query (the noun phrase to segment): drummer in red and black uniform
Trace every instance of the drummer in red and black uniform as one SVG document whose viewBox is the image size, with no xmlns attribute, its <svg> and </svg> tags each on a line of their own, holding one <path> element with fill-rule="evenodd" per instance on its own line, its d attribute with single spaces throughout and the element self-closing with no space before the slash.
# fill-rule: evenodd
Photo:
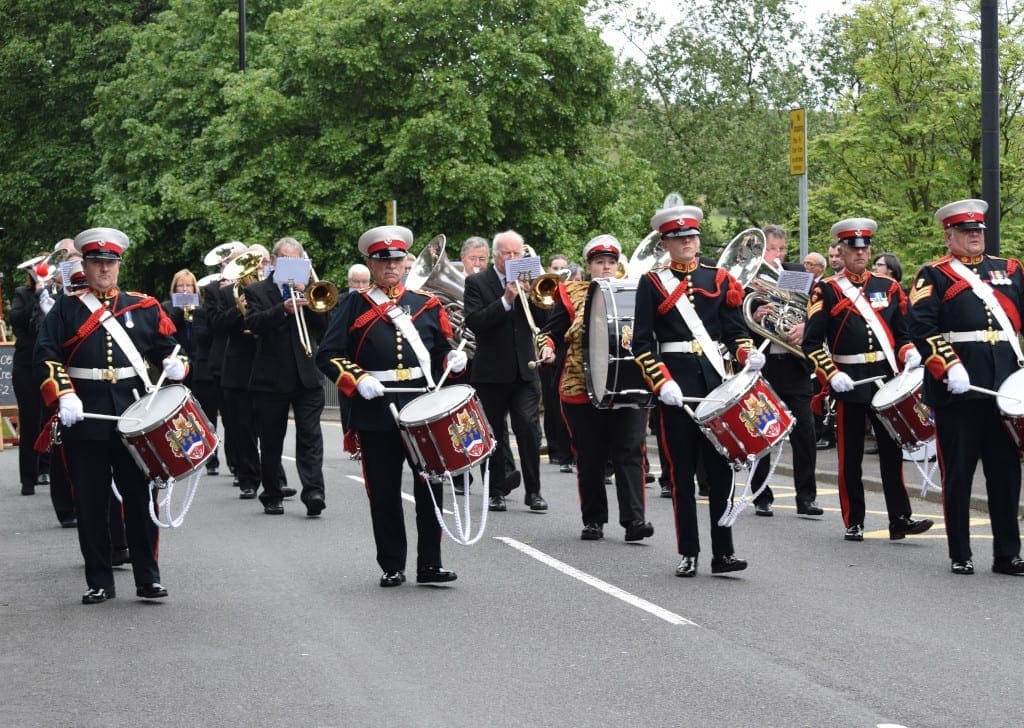
<svg viewBox="0 0 1024 728">
<path fill-rule="evenodd" d="M 985 476 L 990 522 L 993 535 L 993 573 L 1024 575 L 1024 561 L 1020 557 L 1019 506 L 1021 474 L 1020 457 L 1002 423 L 996 399 L 971 387 L 995 391 L 1024 363 L 1019 341 L 1024 303 L 1024 279 L 1019 261 L 985 255 L 984 218 L 988 205 L 984 200 L 970 199 L 947 204 L 935 213 L 935 220 L 942 225 L 949 254 L 920 268 L 911 290 L 908 323 L 911 338 L 924 358 L 923 402 L 933 407 L 951 571 L 958 575 L 974 574 L 969 527 L 972 480 L 980 458 Z"/>
<path fill-rule="evenodd" d="M 402 504 L 403 462 L 408 461 L 396 421 L 388 405 L 394 404 L 399 410 L 418 395 L 385 392 L 394 388 L 422 389 L 438 379 L 448 363 L 454 376 L 464 371 L 468 358 L 462 351 L 453 351 L 447 340 L 454 334 L 440 300 L 427 292 L 406 290 L 402 283 L 405 257 L 414 238 L 410 229 L 400 226 L 383 226 L 370 229 L 359 238 L 358 247 L 370 268 L 373 284 L 346 297 L 332 318 L 316 354 L 316 364 L 338 387 L 342 395 L 351 398 L 351 413 L 347 428 L 358 439 L 377 552 L 377 561 L 383 571 L 379 584 L 383 587 L 397 586 L 405 581 L 407 543 Z M 417 531 L 417 583 L 454 582 L 457 574 L 442 567 L 440 546 L 441 532 L 427 483 L 421 476 L 412 461 Z M 439 508 L 442 503 L 442 489 L 439 483 L 430 484 Z"/>
<path fill-rule="evenodd" d="M 589 285 L 581 281 L 559 282 L 557 300 L 545 327 L 554 341 L 564 340 L 567 346 L 558 386 L 562 411 L 577 464 L 577 478 L 583 527 L 581 537 L 584 541 L 603 539 L 603 525 L 608 522 L 609 512 L 605 481 L 605 466 L 610 461 L 614 470 L 620 524 L 625 528 L 625 541 L 638 541 L 653 535 L 654 527 L 645 517 L 643 457 L 647 422 L 647 410 L 638 406 L 613 409 L 598 409 L 591 404 L 584 371 L 583 338 L 584 311 Z M 590 279 L 611 279 L 615 275 L 621 248 L 619 241 L 611 235 L 600 235 L 588 242 L 582 251 Z"/>
<path fill-rule="evenodd" d="M 668 447 L 668 463 L 672 481 L 678 552 L 682 557 L 676 570 L 677 577 L 696 576 L 699 541 L 693 480 L 699 460 L 705 466 L 709 485 L 712 554 L 711 571 L 715 574 L 744 570 L 748 562 L 735 557 L 731 527 L 717 525 L 725 511 L 732 481 L 731 466 L 707 439 L 683 407 L 685 397 L 704 397 L 723 381 L 725 370 L 718 344 L 726 344 L 736 361 L 756 371 L 763 367 L 766 357 L 755 349 L 742 316 L 743 288 L 726 270 L 700 263 L 700 223 L 704 214 L 695 206 L 682 206 L 660 210 L 651 219 L 652 229 L 660 232 L 662 245 L 670 252 L 670 265 L 647 273 L 638 281 L 633 352 L 648 384 L 658 396 L 663 441 Z"/>
<path fill-rule="evenodd" d="M 137 596 L 148 599 L 168 596 L 162 584 L 156 558 L 158 531 L 149 514 L 148 475 L 141 470 L 118 433 L 113 420 L 86 419 L 85 413 L 118 416 L 148 390 L 145 360 L 164 370 L 172 381 L 186 378 L 187 359 L 170 356 L 175 346 L 174 327 L 155 298 L 139 293 L 126 293 L 117 288 L 122 253 L 130 245 L 126 234 L 112 228 L 94 228 L 80 233 L 73 242 L 83 257 L 83 267 L 88 289 L 59 296 L 41 327 L 34 354 L 34 364 L 46 405 L 57 406 L 68 476 L 75 494 L 80 546 L 83 554 L 88 591 L 81 597 L 84 604 L 100 603 L 115 596 L 108 517 L 108 505 L 112 478 L 121 493 Z"/>
<path fill-rule="evenodd" d="M 871 419 L 878 442 L 881 475 L 889 519 L 890 540 L 927 531 L 934 523 L 927 519 L 914 520 L 903 477 L 901 445 L 891 436 L 870 404 L 881 380 L 854 385 L 858 381 L 874 377 L 890 378 L 904 368 L 910 369 L 921 364 L 920 356 L 910 341 L 905 320 L 907 302 L 902 287 L 890 277 L 874 275 L 867 267 L 871 259 L 871 240 L 878 224 L 869 218 L 848 218 L 833 224 L 830 235 L 839 243 L 844 266 L 841 272 L 818 283 L 814 288 L 809 302 L 802 346 L 823 386 L 829 386 L 837 402 L 837 433 L 840 505 L 846 529 L 844 539 L 850 541 L 864 541 L 865 500 L 862 473 L 866 418 Z"/>
</svg>

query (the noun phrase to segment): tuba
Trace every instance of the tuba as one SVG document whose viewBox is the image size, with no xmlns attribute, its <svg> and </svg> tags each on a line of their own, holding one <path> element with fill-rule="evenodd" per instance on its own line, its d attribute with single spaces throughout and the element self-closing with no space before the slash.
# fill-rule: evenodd
<svg viewBox="0 0 1024 728">
<path fill-rule="evenodd" d="M 801 292 L 778 289 L 778 272 L 763 261 L 766 239 L 761 229 L 751 228 L 740 232 L 723 250 L 717 262 L 717 266 L 725 269 L 745 288 L 754 289 L 745 298 L 742 306 L 744 318 L 750 330 L 778 344 L 801 358 L 806 358 L 802 349 L 789 343 L 788 338 L 794 329 L 806 321 L 806 308 L 810 297 Z M 754 320 L 752 310 L 757 302 L 768 303 L 772 310 L 759 322 Z"/>
<path fill-rule="evenodd" d="M 446 237 L 441 233 L 429 241 L 416 259 L 406 278 L 405 284 L 406 290 L 421 290 L 435 295 L 442 303 L 454 331 L 452 345 L 456 347 L 461 339 L 467 340 L 464 349 L 470 358 L 475 351 L 475 335 L 466 327 L 463 301 L 466 276 L 464 272 L 459 270 L 450 262 L 445 254 Z"/>
<path fill-rule="evenodd" d="M 668 253 L 661 245 L 661 237 L 659 231 L 652 231 L 638 244 L 625 267 L 629 278 L 639 278 L 655 268 L 667 265 L 669 257 Z"/>
</svg>

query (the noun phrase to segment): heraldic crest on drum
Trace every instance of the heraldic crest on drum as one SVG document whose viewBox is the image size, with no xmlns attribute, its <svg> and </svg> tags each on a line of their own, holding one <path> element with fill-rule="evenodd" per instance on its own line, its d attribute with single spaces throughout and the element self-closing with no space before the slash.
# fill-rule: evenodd
<svg viewBox="0 0 1024 728">
<path fill-rule="evenodd" d="M 486 451 L 486 445 L 483 438 L 483 426 L 479 419 L 470 412 L 462 411 L 457 414 L 457 421 L 448 426 L 448 430 L 454 450 L 460 453 L 464 453 L 471 458 L 479 457 Z"/>
<path fill-rule="evenodd" d="M 740 418 L 750 435 L 755 436 L 759 434 L 764 437 L 770 439 L 777 437 L 781 430 L 780 414 L 778 410 L 769 400 L 766 394 L 762 393 L 753 393 L 742 402 Z"/>
<path fill-rule="evenodd" d="M 632 352 L 633 329 L 632 326 L 627 325 L 623 325 L 621 329 L 620 346 L 623 350 Z"/>
<path fill-rule="evenodd" d="M 192 461 L 197 461 L 202 459 L 206 454 L 203 430 L 193 415 L 187 412 L 182 412 L 172 420 L 171 427 L 164 435 L 173 454 L 179 458 L 187 458 Z"/>
<path fill-rule="evenodd" d="M 913 410 L 923 425 L 927 425 L 934 426 L 934 413 L 930 406 L 924 404 L 920 399 L 914 405 Z"/>
</svg>

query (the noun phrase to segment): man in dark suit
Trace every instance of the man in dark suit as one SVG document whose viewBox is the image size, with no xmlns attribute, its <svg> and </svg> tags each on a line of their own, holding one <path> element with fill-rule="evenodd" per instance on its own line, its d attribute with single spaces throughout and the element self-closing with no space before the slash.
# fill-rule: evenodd
<svg viewBox="0 0 1024 728">
<path fill-rule="evenodd" d="M 245 287 L 246 312 L 245 325 L 257 339 L 249 385 L 260 438 L 260 469 L 263 491 L 260 497 L 266 514 L 277 515 L 284 513 L 282 485 L 278 479 L 290 408 L 295 420 L 296 465 L 302 487 L 301 496 L 309 517 L 317 517 L 324 510 L 323 443 L 320 421 L 325 402 L 321 376 L 312 357 L 312 350 L 326 328 L 328 314 L 311 310 L 307 298 L 293 296 L 291 288 L 300 293 L 306 290 L 309 281 L 280 283 L 270 277 Z M 305 258 L 301 244 L 293 238 L 286 237 L 277 241 L 271 254 L 271 265 L 283 258 Z M 309 341 L 300 341 L 299 323 L 303 318 Z"/>
<path fill-rule="evenodd" d="M 537 370 L 529 366 L 537 357 L 533 331 L 519 295 L 518 281 L 506 279 L 506 261 L 523 256 L 523 237 L 512 229 L 496 234 L 492 247 L 494 266 L 466 278 L 464 297 L 466 324 L 475 334 L 476 348 L 470 381 L 476 390 L 498 444 L 490 462 L 492 484 L 499 484 L 491 493 L 489 510 L 506 511 L 505 497 L 517 484 L 515 475 L 504 472 L 505 454 L 498 451 L 506 437 L 506 414 L 509 418 L 517 439 L 523 483 L 526 492 L 525 503 L 533 511 L 547 510 L 547 504 L 541 495 L 539 475 L 540 447 L 539 412 L 540 388 Z M 540 353 L 546 363 L 554 362 L 554 352 L 548 349 Z M 528 290 L 529 282 L 523 282 L 523 289 Z"/>
<path fill-rule="evenodd" d="M 792 352 L 773 340 L 767 351 L 767 361 L 761 373 L 793 414 L 795 422 L 789 437 L 793 460 L 794 482 L 796 493 L 796 510 L 799 515 L 822 515 L 823 511 L 816 502 L 816 430 L 811 404 L 813 385 L 810 375 L 813 368 L 800 350 L 805 325 L 801 322 L 789 333 L 788 344 L 794 348 Z M 787 234 L 780 225 L 768 225 L 763 228 L 766 240 L 764 263 L 779 270 L 803 271 L 803 265 L 784 263 L 787 247 Z M 760 516 L 772 516 L 774 496 L 769 486 L 755 499 L 755 513 Z M 770 458 L 766 457 L 760 460 L 751 479 L 751 486 L 755 492 L 766 480 L 770 466 Z M 770 307 L 766 301 L 752 311 L 752 316 L 756 322 L 762 322 Z"/>
</svg>

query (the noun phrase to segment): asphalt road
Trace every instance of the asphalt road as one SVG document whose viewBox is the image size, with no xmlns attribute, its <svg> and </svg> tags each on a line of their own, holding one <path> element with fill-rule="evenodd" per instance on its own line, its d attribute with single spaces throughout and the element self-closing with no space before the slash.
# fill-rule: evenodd
<svg viewBox="0 0 1024 728">
<path fill-rule="evenodd" d="M 444 541 L 445 565 L 460 575 L 451 586 L 380 588 L 360 465 L 340 452 L 340 432 L 330 412 L 324 421 L 328 508 L 320 519 L 307 519 L 297 498 L 287 501 L 284 517 L 265 516 L 257 501 L 240 501 L 229 477 L 205 478 L 182 527 L 162 533 L 160 563 L 170 598 L 153 604 L 135 600 L 130 568 L 117 570 L 118 599 L 99 605 L 80 605 L 85 586 L 75 532 L 59 528 L 46 494 L 19 495 L 16 449 L 0 451 L 0 726 L 379 726 L 528 728 L 534 726 L 918 727 L 1021 725 L 1021 602 L 1024 580 L 989 573 L 991 547 L 986 514 L 977 512 L 974 543 L 978 574 L 968 578 L 950 574 L 939 506 L 914 499 L 916 514 L 938 521 L 930 533 L 890 543 L 881 493 L 868 492 L 867 541 L 845 543 L 834 485 L 819 486 L 824 518 L 797 517 L 788 476 L 777 477 L 775 518 L 756 518 L 749 509 L 735 525 L 736 553 L 752 565 L 735 576 L 711 577 L 709 548 L 694 579 L 678 579 L 670 503 L 649 487 L 648 514 L 657 531 L 651 540 L 627 545 L 614 521 L 600 542 L 582 542 L 574 476 L 542 464 L 543 490 L 551 509 L 542 515 L 526 510 L 517 489 L 506 513 L 490 514 L 483 539 L 470 548 Z M 708 526 L 704 502 L 700 521 L 705 545 Z M 480 516 L 479 492 L 473 489 L 473 516 Z M 410 502 L 406 521 L 415 540 Z M 285 465 L 294 482 L 294 462 Z"/>
</svg>

